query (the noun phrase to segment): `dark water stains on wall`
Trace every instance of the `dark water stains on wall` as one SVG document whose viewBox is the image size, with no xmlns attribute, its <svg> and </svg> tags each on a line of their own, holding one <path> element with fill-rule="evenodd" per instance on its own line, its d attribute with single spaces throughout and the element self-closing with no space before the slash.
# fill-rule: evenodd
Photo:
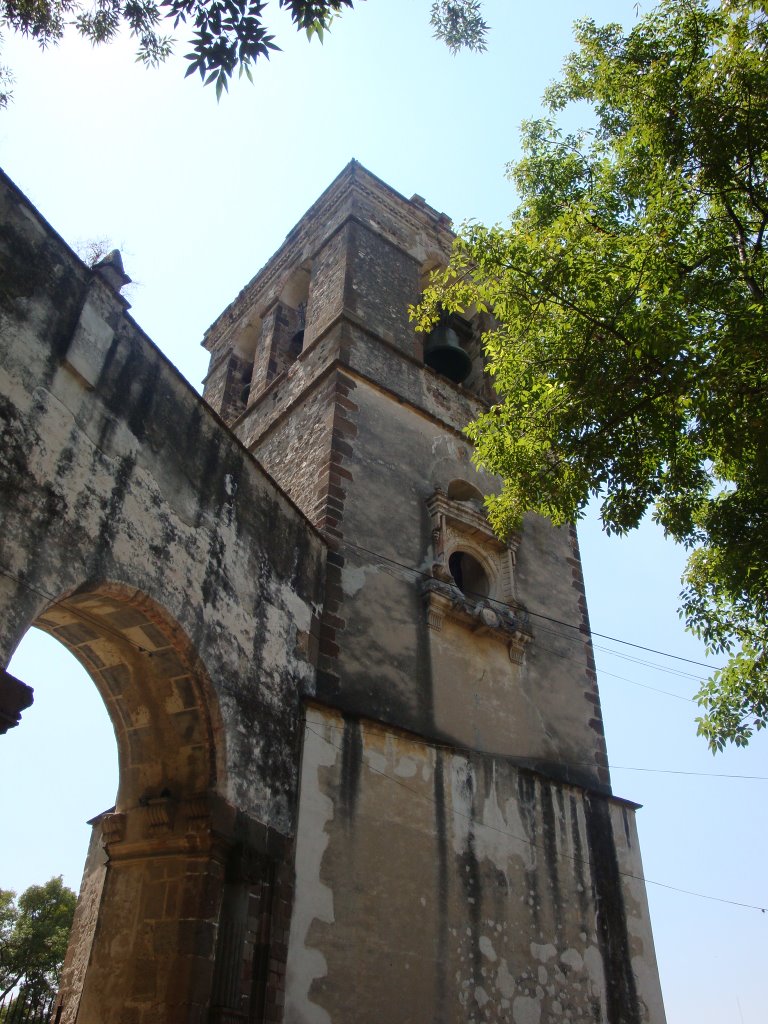
<svg viewBox="0 0 768 1024">
<path fill-rule="evenodd" d="M 353 826 L 359 792 L 360 776 L 362 765 L 362 739 L 359 719 L 345 715 L 342 744 L 341 776 L 340 785 L 340 805 L 348 829 Z"/>
<path fill-rule="evenodd" d="M 603 956 L 606 985 L 608 1024 L 641 1024 L 635 980 L 631 967 L 631 955 L 628 942 L 627 920 L 621 879 L 608 802 L 599 798 L 587 796 L 585 803 L 586 824 L 597 906 L 598 935 Z"/>
<path fill-rule="evenodd" d="M 537 803 L 536 780 L 532 775 L 526 772 L 520 772 L 517 778 L 516 790 L 522 818 L 526 834 L 534 842 L 537 835 L 537 818 L 536 809 Z M 531 858 L 530 865 L 527 869 L 528 902 L 535 927 L 538 933 L 540 925 L 541 895 L 538 883 L 538 873 L 536 869 L 536 856 Z"/>
<path fill-rule="evenodd" d="M 435 902 L 437 914 L 436 931 L 436 995 L 434 1020 L 435 1024 L 441 1024 L 446 1018 L 445 1002 L 447 990 L 448 948 L 448 916 L 449 884 L 448 861 L 449 853 L 446 823 L 445 782 L 445 769 L 443 751 L 438 748 L 435 753 L 433 790 L 434 794 L 436 853 L 436 898 Z"/>
<path fill-rule="evenodd" d="M 562 912 L 559 870 L 559 856 L 557 840 L 559 817 L 555 810 L 553 792 L 551 787 L 542 787 L 542 795 L 541 810 L 543 827 L 540 842 L 540 847 L 543 851 L 546 859 L 547 875 L 549 883 L 547 895 L 552 902 L 555 919 L 559 918 Z"/>
<path fill-rule="evenodd" d="M 132 455 L 127 455 L 119 460 L 117 468 L 114 474 L 114 484 L 108 498 L 105 503 L 104 511 L 99 528 L 97 544 L 97 550 L 105 552 L 109 551 L 117 533 L 119 525 L 117 521 L 121 513 L 136 463 L 136 458 Z"/>
</svg>

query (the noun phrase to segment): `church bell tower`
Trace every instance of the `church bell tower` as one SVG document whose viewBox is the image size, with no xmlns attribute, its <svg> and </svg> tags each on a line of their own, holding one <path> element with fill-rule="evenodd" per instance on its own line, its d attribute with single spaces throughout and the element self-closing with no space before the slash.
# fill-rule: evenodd
<svg viewBox="0 0 768 1024">
<path fill-rule="evenodd" d="M 431 270 L 447 262 L 453 238 L 449 219 L 417 196 L 406 199 L 352 160 L 287 237 L 283 245 L 207 331 L 204 343 L 212 358 L 203 395 L 325 540 L 328 551 L 323 606 L 316 609 L 316 679 L 303 690 L 304 725 L 296 819 L 294 882 L 284 984 L 284 1020 L 293 1024 L 411 1024 L 495 1021 L 535 1024 L 551 1021 L 662 1024 L 664 1018 L 634 821 L 635 806 L 612 794 L 576 532 L 530 515 L 520 532 L 501 540 L 489 528 L 482 498 L 499 490 L 499 480 L 474 468 L 463 427 L 492 401 L 480 339 L 488 324 L 483 315 L 445 317 L 428 337 L 415 333 L 408 316 Z"/>
</svg>

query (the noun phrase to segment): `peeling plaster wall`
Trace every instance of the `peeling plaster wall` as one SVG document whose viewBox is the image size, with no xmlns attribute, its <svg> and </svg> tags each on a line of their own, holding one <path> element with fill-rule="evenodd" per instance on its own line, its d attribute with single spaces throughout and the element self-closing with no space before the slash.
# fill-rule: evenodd
<svg viewBox="0 0 768 1024">
<path fill-rule="evenodd" d="M 343 467 L 349 475 L 339 531 L 343 531 L 340 609 L 334 614 L 345 624 L 336 631 L 337 655 L 321 659 L 317 695 L 350 711 L 465 746 L 510 755 L 582 783 L 599 786 L 603 781 L 598 772 L 604 751 L 601 723 L 588 673 L 590 656 L 581 637 L 554 639 L 535 617 L 530 623 L 533 639 L 526 645 L 521 665 L 511 662 L 506 644 L 448 620 L 437 630 L 428 628 L 421 588 L 434 558 L 427 501 L 437 486 L 446 489 L 453 479 L 466 479 L 484 493 L 495 492 L 499 481 L 473 468 L 469 443 L 446 425 L 357 378 L 353 397 L 355 434 L 347 437 Z M 571 575 L 572 546 L 569 530 L 558 530 L 536 516 L 528 518 L 520 540 L 513 580 L 515 600 L 564 622 L 580 622 L 582 591 L 575 589 Z"/>
<path fill-rule="evenodd" d="M 218 790 L 239 807 L 283 832 L 291 832 L 296 774 L 292 751 L 299 694 L 313 677 L 309 637 L 321 593 L 323 545 L 299 513 L 132 321 L 121 298 L 79 261 L 6 179 L 1 186 L 0 363 L 0 497 L 2 501 L 0 658 L 8 659 L 27 627 L 51 601 L 74 589 L 110 581 L 146 594 L 173 618 L 196 650 L 213 685 L 220 718 Z"/>
<path fill-rule="evenodd" d="M 263 312 L 291 273 L 292 260 L 312 262 L 311 300 L 302 354 L 254 398 L 233 426 L 250 450 L 325 534 L 333 548 L 329 559 L 315 696 L 329 704 L 435 738 L 518 757 L 520 762 L 568 781 L 610 790 L 610 783 L 576 535 L 533 516 L 525 520 L 508 598 L 529 609 L 532 638 L 519 662 L 511 659 L 506 646 L 447 620 L 441 629 L 428 628 L 420 574 L 430 574 L 434 555 L 427 498 L 456 479 L 466 479 L 485 494 L 497 491 L 500 481 L 475 470 L 462 427 L 483 409 L 483 398 L 424 367 L 423 342 L 408 319 L 408 305 L 418 299 L 421 267 L 446 256 L 451 238 L 446 219 L 418 200 L 406 201 L 355 163 L 346 169 L 296 227 L 282 247 L 205 336 L 215 366 L 229 343 L 237 350 L 238 325 Z M 572 623 L 583 630 L 554 633 L 546 618 Z"/>
<path fill-rule="evenodd" d="M 133 1024 L 208 1019 L 218 934 L 229 934 L 224 888 L 238 884 L 247 901 L 261 884 L 249 865 L 266 862 L 275 877 L 264 941 L 271 944 L 271 967 L 258 982 L 263 1021 L 279 1022 L 292 884 L 291 868 L 298 776 L 296 753 L 302 694 L 313 691 L 326 546 L 303 515 L 134 323 L 105 271 L 87 269 L 7 179 L 0 178 L 0 661 L 5 665 L 30 624 L 44 628 L 69 648 L 87 668 L 105 701 L 118 741 L 120 784 L 115 812 L 103 815 L 89 862 L 61 990 L 62 1021 L 89 1024 L 118 1019 Z M 246 979 L 246 1001 L 257 988 Z"/>
<path fill-rule="evenodd" d="M 664 1018 L 644 889 L 627 874 L 642 874 L 631 807 L 614 799 L 550 781 L 493 756 L 462 754 L 313 705 L 307 709 L 297 842 L 295 911 L 290 935 L 285 1024 L 389 1024 L 509 1022 L 516 1024 L 593 1021 L 608 1024 L 662 1024 Z"/>
</svg>

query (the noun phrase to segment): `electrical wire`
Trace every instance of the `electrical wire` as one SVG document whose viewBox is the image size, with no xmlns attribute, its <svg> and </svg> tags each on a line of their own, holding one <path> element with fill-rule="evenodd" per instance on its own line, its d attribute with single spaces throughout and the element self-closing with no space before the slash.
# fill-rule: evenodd
<svg viewBox="0 0 768 1024">
<path fill-rule="evenodd" d="M 144 648 L 139 644 L 99 618 L 80 608 L 67 604 L 66 609 L 71 614 L 89 625 L 96 627 L 99 631 L 128 644 L 148 657 L 152 657 L 154 652 Z M 0 566 L 0 573 L 24 587 L 30 592 L 53 603 L 61 603 L 62 599 L 46 592 L 40 588 L 35 586 L 4 568 Z"/>
<path fill-rule="evenodd" d="M 635 686 L 690 703 L 695 702 L 695 698 L 683 695 L 657 687 L 652 686 L 600 668 L 600 677 L 606 676 L 617 679 Z M 544 652 L 560 658 L 580 667 L 583 667 L 583 663 L 570 655 L 546 646 L 542 644 L 539 644 L 540 649 Z M 558 636 L 561 634 L 554 634 Z"/>
<path fill-rule="evenodd" d="M 683 678 L 687 678 L 698 681 L 700 676 L 670 667 L 657 665 L 651 662 L 598 645 L 592 644 L 594 648 L 645 667 Z M 342 540 L 342 544 L 394 565 L 422 578 L 431 578 L 430 574 L 350 541 Z M 600 675 L 614 678 L 644 689 L 690 703 L 696 702 L 693 698 L 636 681 L 601 668 Z M 565 640 L 583 643 L 584 637 L 571 637 L 539 625 L 538 629 Z M 505 602 L 478 594 L 470 594 L 509 610 L 516 611 L 514 607 Z M 680 656 L 619 640 L 619 642 L 667 657 L 676 658 Z M 542 646 L 542 650 L 550 654 L 576 663 L 575 659 L 561 652 Z M 575 630 L 581 630 L 578 627 L 547 616 L 540 616 L 547 621 L 563 625 Z M 616 640 L 603 634 L 591 632 L 591 636 L 600 636 L 605 639 Z M 701 665 L 705 664 L 682 658 L 681 660 Z M 537 613 L 528 612 L 529 616 Z"/>
<path fill-rule="evenodd" d="M 644 766 L 627 766 L 610 764 L 606 766 L 611 770 L 621 770 L 651 773 L 737 780 L 768 781 L 768 777 L 736 774 L 714 773 L 669 769 L 655 768 Z M 127 643 L 148 657 L 152 657 L 154 652 L 148 650 L 96 617 L 77 607 L 67 606 L 68 612 L 116 639 Z M 688 701 L 692 699 L 617 675 L 601 669 L 601 675 L 606 675 L 661 694 Z M 26 581 L 0 567 L 0 573 L 26 587 L 29 591 L 53 602 L 55 598 L 38 587 L 34 587 Z M 559 762 L 563 768 L 595 767 L 592 762 Z M 574 658 L 548 648 L 544 648 L 548 653 L 576 663 Z M 452 749 L 469 754 L 473 752 L 470 748 L 454 747 Z"/>
<path fill-rule="evenodd" d="M 703 667 L 711 671 L 716 671 L 718 667 L 706 663 L 625 640 L 591 630 L 584 626 L 571 623 L 537 612 L 526 610 L 526 614 L 581 633 L 581 640 L 586 639 L 590 636 L 607 640 L 672 659 Z M 432 578 L 429 573 L 362 546 L 343 538 L 333 540 L 343 546 L 348 547 L 389 563 L 423 578 Z M 470 596 L 480 598 L 514 613 L 519 610 L 506 602 L 470 591 L 464 591 Z M 619 652 L 613 652 L 620 656 Z"/>
<path fill-rule="evenodd" d="M 713 773 L 683 770 L 642 767 L 625 766 L 612 764 L 608 766 L 611 771 L 618 770 L 632 771 L 673 775 L 702 777 L 707 778 L 734 780 L 768 781 L 768 776 L 761 776 L 719 773 Z"/>
<path fill-rule="evenodd" d="M 715 667 L 676 655 L 596 632 L 584 633 L 581 627 L 536 612 L 526 611 L 528 615 L 581 632 L 581 637 L 571 637 L 554 630 L 548 630 L 544 625 L 538 628 L 567 641 L 583 643 L 587 636 L 598 637 L 670 658 L 705 667 L 712 671 Z M 660 665 L 592 643 L 593 648 L 642 666 L 673 675 L 698 680 L 699 676 L 669 667 Z M 422 578 L 431 578 L 430 574 L 348 540 L 342 540 L 343 545 L 363 552 Z M 128 643 L 147 656 L 152 656 L 152 652 L 82 610 L 69 607 L 69 611 L 93 625 L 99 625 L 103 630 Z M 52 602 L 58 598 L 36 587 L 1 566 L 0 573 L 25 587 L 30 591 Z M 601 675 L 612 675 L 629 683 L 685 700 L 691 699 L 616 675 L 601 669 Z M 503 601 L 467 591 L 469 596 L 478 597 L 514 613 L 519 609 Z M 548 653 L 559 654 L 549 648 Z"/>
<path fill-rule="evenodd" d="M 759 905 L 738 901 L 685 889 L 618 869 L 619 876 L 699 898 L 766 913 L 768 908 Z M 550 851 L 542 845 L 526 837 L 517 835 L 506 829 L 480 821 L 472 815 L 452 807 L 453 815 L 469 821 L 472 825 L 493 831 L 549 855 Z M 368 762 L 368 769 L 401 787 L 413 796 L 437 808 L 437 801 L 432 797 L 413 789 L 405 783 Z M 343 747 L 319 733 L 305 719 L 305 728 L 323 741 L 343 753 Z M 584 859 L 558 851 L 557 857 L 566 858 L 581 867 L 585 864 Z M 453 752 L 460 748 L 448 747 Z"/>
<path fill-rule="evenodd" d="M 127 643 L 146 656 L 153 657 L 153 652 L 144 648 L 138 643 L 84 610 L 68 605 L 68 611 L 88 624 L 96 627 L 115 638 Z M 681 700 L 692 701 L 693 699 L 621 676 L 601 668 L 600 674 L 618 679 L 635 686 Z M 0 567 L 0 573 L 20 584 L 30 591 L 51 602 L 55 602 L 58 598 L 31 584 L 4 568 Z M 353 547 L 398 566 L 421 577 L 429 578 L 428 574 L 382 555 L 379 555 L 351 542 L 343 542 Z M 540 629 L 556 637 L 568 640 L 577 640 L 541 625 Z M 561 652 L 542 646 L 542 650 L 566 660 L 576 661 Z M 646 666 L 669 672 L 675 676 L 680 673 L 676 670 L 650 664 Z M 627 657 L 629 661 L 636 659 L 605 649 L 619 657 Z M 500 601 L 493 602 L 508 609 L 510 606 Z M 580 637 L 577 642 L 583 642 Z M 639 663 L 644 663 L 638 659 Z"/>
<path fill-rule="evenodd" d="M 625 682 L 637 687 L 641 688 L 663 695 L 667 696 L 689 703 L 696 703 L 694 698 L 679 694 L 656 687 L 613 673 L 601 668 L 600 673 L 601 679 L 605 676 Z"/>
<path fill-rule="evenodd" d="M 114 638 L 127 643 L 148 657 L 152 657 L 154 652 L 147 650 L 135 641 L 105 623 L 97 617 L 91 615 L 82 609 L 69 605 L 66 609 L 76 617 L 106 633 Z M 0 567 L 0 574 L 4 575 L 25 587 L 31 592 L 52 602 L 57 600 L 53 595 L 49 594 L 38 587 L 34 587 L 26 581 L 8 571 Z M 682 700 L 693 700 L 677 694 L 654 687 L 608 672 L 601 671 L 601 675 L 605 674 L 645 689 Z M 548 653 L 576 663 L 575 659 L 546 647 L 541 648 Z"/>
<path fill-rule="evenodd" d="M 607 676 L 629 683 L 633 685 L 688 702 L 694 702 L 695 698 L 690 697 L 637 681 L 607 670 L 601 667 L 599 671 L 600 677 Z M 539 642 L 538 647 L 543 651 L 579 666 L 583 668 L 583 661 Z M 554 636 L 559 638 L 563 635 L 543 627 L 538 627 Z M 672 668 L 671 675 L 677 675 L 677 671 Z M 658 666 L 660 671 L 665 671 L 663 667 Z M 700 677 L 692 677 L 698 681 Z"/>
<path fill-rule="evenodd" d="M 686 679 L 699 682 L 701 678 L 701 673 L 694 673 L 681 669 L 670 666 L 663 666 L 649 660 L 626 653 L 617 651 L 603 645 L 593 643 L 593 648 L 603 653 L 615 656 L 638 666 L 664 672 L 664 673 Z"/>
<path fill-rule="evenodd" d="M 673 676 L 698 682 L 701 678 L 701 673 L 692 673 L 674 666 L 662 665 L 644 658 L 610 648 L 592 641 L 593 650 L 608 654 L 644 668 L 651 669 Z M 543 624 L 536 625 L 537 637 L 542 633 L 546 633 L 563 641 L 577 644 L 583 647 L 585 636 L 575 636 L 567 634 Z M 515 611 L 514 607 L 500 601 L 495 602 L 501 606 Z"/>
</svg>

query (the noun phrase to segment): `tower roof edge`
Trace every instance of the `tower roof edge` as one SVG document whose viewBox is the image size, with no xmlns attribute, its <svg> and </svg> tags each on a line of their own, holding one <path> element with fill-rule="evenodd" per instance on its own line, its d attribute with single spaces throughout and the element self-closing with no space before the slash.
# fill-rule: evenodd
<svg viewBox="0 0 768 1024">
<path fill-rule="evenodd" d="M 224 309 L 205 332 L 202 344 L 209 351 L 216 347 L 227 324 L 241 313 L 255 291 L 274 277 L 279 277 L 281 267 L 286 263 L 306 258 L 317 245 L 319 237 L 332 232 L 344 216 L 358 216 L 358 207 L 370 210 L 372 205 L 395 211 L 395 218 L 402 225 L 409 222 L 430 233 L 431 237 L 441 237 L 446 248 L 450 247 L 452 234 L 450 217 L 429 205 L 421 196 L 416 194 L 410 199 L 376 175 L 353 157 L 342 169 L 289 231 L 280 246 L 263 266 Z"/>
</svg>

